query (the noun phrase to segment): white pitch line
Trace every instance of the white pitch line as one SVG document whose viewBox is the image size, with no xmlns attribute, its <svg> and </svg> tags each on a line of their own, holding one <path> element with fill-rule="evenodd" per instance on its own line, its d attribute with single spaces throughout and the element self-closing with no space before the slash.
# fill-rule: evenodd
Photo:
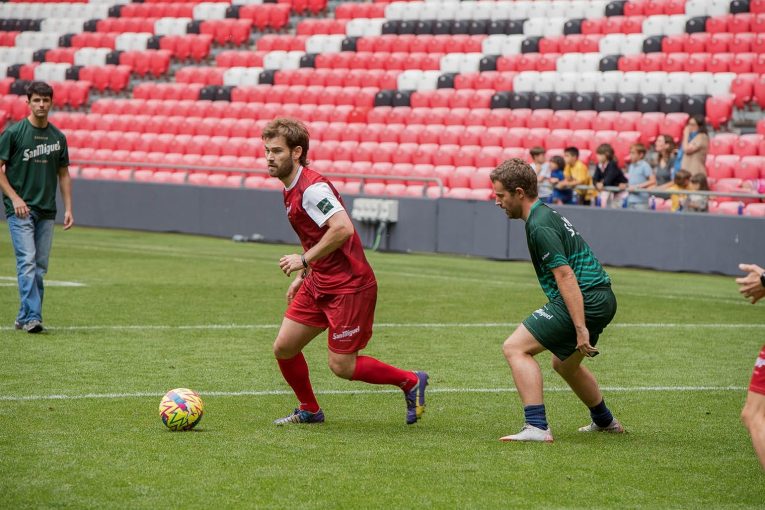
<svg viewBox="0 0 765 510">
<path fill-rule="evenodd" d="M 188 325 L 147 325 L 134 324 L 132 325 L 102 325 L 49 327 L 48 330 L 52 332 L 59 331 L 136 330 L 242 330 L 278 329 L 281 324 L 210 324 Z M 618 323 L 609 325 L 610 328 L 631 329 L 689 328 L 700 329 L 765 329 L 765 323 L 756 324 L 750 323 Z M 383 323 L 375 324 L 374 328 L 411 328 L 432 329 L 455 328 L 515 328 L 519 323 L 503 322 L 487 322 L 485 323 Z M 0 330 L 12 330 L 14 327 L 0 327 Z"/>
<path fill-rule="evenodd" d="M 0 395 L 0 401 L 20 402 L 27 401 L 60 400 L 112 399 L 161 397 L 165 393 L 157 392 L 135 392 L 133 393 L 106 393 L 100 394 L 92 393 L 76 395 L 57 394 L 47 395 L 29 395 L 25 396 L 9 395 Z M 601 391 L 626 393 L 635 392 L 705 392 L 728 391 L 744 391 L 747 387 L 739 386 L 642 386 L 638 387 L 602 387 Z M 293 395 L 290 390 L 244 390 L 231 392 L 221 391 L 199 391 L 202 396 L 230 397 L 249 396 L 268 396 Z M 502 388 L 435 388 L 428 390 L 429 394 L 437 393 L 452 394 L 509 393 L 517 393 L 515 388 L 504 387 Z M 378 390 L 331 390 L 317 391 L 317 395 L 363 395 L 394 394 L 401 393 L 396 389 L 382 389 Z M 559 393 L 570 392 L 570 388 L 562 387 L 554 387 L 552 388 L 545 388 L 545 392 Z"/>
<path fill-rule="evenodd" d="M 82 283 L 77 282 L 65 281 L 49 280 L 45 280 L 45 287 L 85 287 L 86 285 Z M 17 277 L 0 276 L 0 287 L 17 287 Z"/>
</svg>

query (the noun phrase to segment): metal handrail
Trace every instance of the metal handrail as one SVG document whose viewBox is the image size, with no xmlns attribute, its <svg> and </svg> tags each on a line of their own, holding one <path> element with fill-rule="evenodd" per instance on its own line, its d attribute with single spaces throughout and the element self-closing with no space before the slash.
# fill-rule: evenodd
<svg viewBox="0 0 765 510">
<path fill-rule="evenodd" d="M 212 172 L 239 173 L 243 175 L 261 175 L 270 176 L 267 170 L 228 167 L 224 168 L 200 165 L 178 165 L 174 164 L 92 160 L 71 160 L 69 165 L 105 167 L 129 167 L 133 169 L 150 168 L 174 170 L 186 170 Z M 439 197 L 444 197 L 444 183 L 439 177 L 414 177 L 368 174 L 340 173 L 321 173 L 327 177 L 360 179 L 360 192 L 363 192 L 365 183 L 369 180 L 404 181 L 416 181 L 424 184 L 432 183 L 439 189 Z M 426 196 L 428 187 L 423 185 L 423 196 Z M 189 180 L 187 175 L 184 182 Z"/>
</svg>

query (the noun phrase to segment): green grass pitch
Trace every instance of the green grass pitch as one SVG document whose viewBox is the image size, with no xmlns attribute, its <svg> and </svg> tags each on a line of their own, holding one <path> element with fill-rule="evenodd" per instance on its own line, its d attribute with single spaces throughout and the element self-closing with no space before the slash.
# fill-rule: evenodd
<svg viewBox="0 0 765 510">
<path fill-rule="evenodd" d="M 426 413 L 420 423 L 406 427 L 401 393 L 333 377 L 326 365 L 326 338 L 318 337 L 305 351 L 327 420 L 322 426 L 274 428 L 272 420 L 289 412 L 296 403 L 273 360 L 271 345 L 283 313 L 288 280 L 278 269 L 278 258 L 297 247 L 238 243 L 211 238 L 78 228 L 70 232 L 56 231 L 46 294 L 45 320 L 49 333 L 35 336 L 12 330 L 17 303 L 14 263 L 6 234 L 0 242 L 0 353 L 0 507 L 5 508 L 405 508 L 764 508 L 765 478 L 739 417 L 753 363 L 765 337 L 765 305 L 751 306 L 739 296 L 732 278 L 609 268 L 619 303 L 617 317 L 600 339 L 601 356 L 587 362 L 605 389 L 606 400 L 630 432 L 625 436 L 582 435 L 575 430 L 589 421 L 589 414 L 550 367 L 549 355 L 538 356 L 545 375 L 547 412 L 555 438 L 554 444 L 506 444 L 497 438 L 520 429 L 523 415 L 500 346 L 519 321 L 545 302 L 530 264 L 447 256 L 367 253 L 380 284 L 375 333 L 366 353 L 406 368 L 427 370 L 431 376 Z M 165 430 L 157 414 L 161 394 L 174 387 L 189 387 L 201 392 L 207 411 L 196 431 L 176 434 Z M 83 287 L 55 286 L 53 282 L 79 282 Z"/>
</svg>

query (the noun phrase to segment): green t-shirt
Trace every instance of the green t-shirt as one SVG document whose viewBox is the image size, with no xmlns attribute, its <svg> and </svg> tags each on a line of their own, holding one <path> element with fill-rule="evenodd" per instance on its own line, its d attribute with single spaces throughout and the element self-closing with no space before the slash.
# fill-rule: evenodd
<svg viewBox="0 0 765 510">
<path fill-rule="evenodd" d="M 49 122 L 46 128 L 36 128 L 25 118 L 5 130 L 0 136 L 0 161 L 6 162 L 6 175 L 12 187 L 31 209 L 43 219 L 54 219 L 56 214 L 56 192 L 58 180 L 58 170 L 69 165 L 68 150 L 65 135 Z M 6 217 L 13 215 L 14 211 L 11 199 L 4 196 Z"/>
<path fill-rule="evenodd" d="M 568 264 L 572 268 L 582 292 L 599 286 L 610 285 L 610 278 L 592 252 L 588 245 L 567 219 L 538 200 L 533 204 L 526 222 L 526 234 L 531 258 L 539 281 L 543 291 L 551 302 L 561 295 L 551 269 Z"/>
</svg>

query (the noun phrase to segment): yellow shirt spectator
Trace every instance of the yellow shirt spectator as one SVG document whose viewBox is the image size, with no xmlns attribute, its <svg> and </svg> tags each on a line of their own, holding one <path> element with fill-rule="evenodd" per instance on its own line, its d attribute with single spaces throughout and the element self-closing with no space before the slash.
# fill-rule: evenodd
<svg viewBox="0 0 765 510">
<path fill-rule="evenodd" d="M 572 185 L 584 185 L 592 186 L 593 182 L 587 166 L 582 161 L 578 160 L 572 165 L 566 165 L 564 172 L 564 176 L 567 181 L 576 181 L 575 184 L 572 182 Z M 579 203 L 582 204 L 586 201 L 591 201 L 595 196 L 595 190 L 576 190 Z"/>
</svg>

